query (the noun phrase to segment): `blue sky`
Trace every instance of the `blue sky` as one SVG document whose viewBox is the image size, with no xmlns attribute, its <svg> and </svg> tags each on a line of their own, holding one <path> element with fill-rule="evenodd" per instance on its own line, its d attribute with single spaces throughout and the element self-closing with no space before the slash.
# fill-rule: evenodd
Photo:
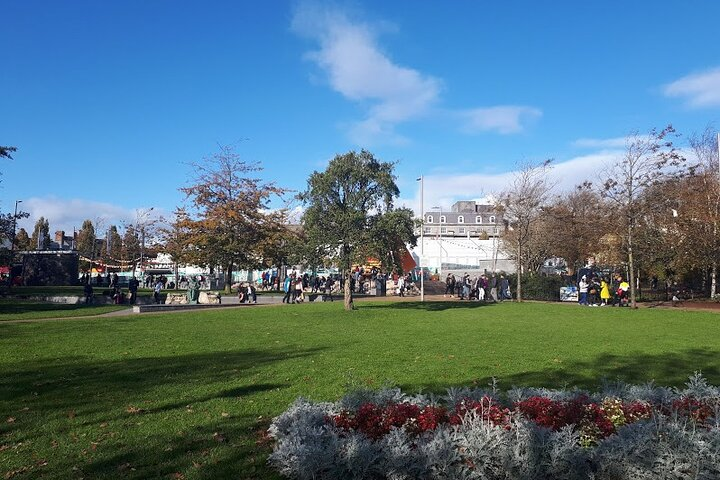
<svg viewBox="0 0 720 480">
<path fill-rule="evenodd" d="M 263 178 L 290 189 L 303 190 L 310 172 L 322 169 L 335 154 L 365 147 L 384 160 L 395 161 L 402 202 L 419 209 L 418 175 L 425 176 L 425 209 L 438 205 L 447 209 L 454 200 L 482 197 L 501 190 L 518 163 L 554 158 L 561 189 L 594 177 L 621 154 L 625 135 L 672 123 L 684 135 L 700 131 L 710 122 L 720 125 L 720 54 L 716 35 L 720 1 L 489 2 L 465 1 L 270 2 L 74 1 L 0 1 L 3 21 L 0 37 L 2 115 L 0 119 L 0 144 L 19 147 L 14 160 L 1 164 L 0 209 L 8 213 L 18 199 L 32 217 L 20 225 L 30 228 L 41 214 L 50 220 L 51 230 L 79 227 L 84 219 L 101 219 L 105 225 L 133 222 L 138 212 L 154 206 L 153 213 L 169 213 L 184 200 L 179 190 L 193 176 L 188 164 L 215 152 L 217 144 L 233 144 L 244 159 L 264 165 Z"/>
</svg>

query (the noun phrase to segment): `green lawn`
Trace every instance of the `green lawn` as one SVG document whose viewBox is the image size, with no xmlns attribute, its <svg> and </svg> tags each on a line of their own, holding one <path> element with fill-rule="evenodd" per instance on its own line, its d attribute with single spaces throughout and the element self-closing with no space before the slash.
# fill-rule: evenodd
<svg viewBox="0 0 720 480">
<path fill-rule="evenodd" d="M 350 384 L 378 387 L 391 382 L 409 391 L 443 391 L 446 386 L 485 385 L 495 376 L 503 389 L 515 385 L 596 387 L 599 377 L 637 382 L 653 379 L 664 385 L 681 385 L 692 371 L 701 370 L 712 383 L 720 383 L 720 316 L 710 313 L 652 309 L 585 308 L 555 304 L 507 304 L 483 306 L 473 303 L 359 303 L 356 312 L 345 313 L 341 302 L 263 307 L 84 320 L 0 325 L 0 473 L 7 478 L 274 478 L 264 463 L 269 450 L 260 432 L 299 395 L 315 400 L 336 400 Z"/>
<path fill-rule="evenodd" d="M 48 318 L 77 317 L 98 315 L 110 312 L 129 308 L 129 305 L 95 305 L 73 304 L 57 304 L 9 299 L 2 299 L 0 302 L 0 322 L 12 320 L 24 320 Z"/>
</svg>

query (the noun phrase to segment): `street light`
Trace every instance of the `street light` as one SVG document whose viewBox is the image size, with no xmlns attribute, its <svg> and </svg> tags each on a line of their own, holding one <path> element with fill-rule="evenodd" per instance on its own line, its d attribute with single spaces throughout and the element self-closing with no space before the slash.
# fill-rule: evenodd
<svg viewBox="0 0 720 480">
<path fill-rule="evenodd" d="M 13 287 L 12 286 L 12 270 L 14 258 L 14 252 L 16 240 L 16 226 L 18 206 L 19 203 L 22 203 L 22 200 L 15 200 L 15 207 L 13 219 L 13 233 L 12 237 L 11 250 L 9 270 L 9 288 Z"/>
<path fill-rule="evenodd" d="M 424 251 L 424 176 L 421 175 L 417 180 L 420 181 L 421 193 L 421 197 L 420 216 L 421 217 L 420 228 L 421 236 L 420 234 L 421 243 L 421 247 L 419 259 L 420 275 L 420 290 L 421 302 L 424 302 L 424 273 L 423 269 Z"/>
<path fill-rule="evenodd" d="M 141 232 L 141 241 L 140 264 L 141 274 L 144 276 L 143 266 L 144 262 L 145 236 L 145 229 L 147 225 L 147 218 L 154 209 L 154 207 L 150 207 L 149 209 L 141 213 L 138 210 L 137 215 L 137 224 L 140 228 Z"/>
<path fill-rule="evenodd" d="M 442 206 L 435 206 L 431 208 L 434 210 L 439 210 L 438 229 L 438 234 L 440 251 L 439 264 L 439 270 L 438 277 L 442 279 L 442 255 L 443 251 L 442 242 Z"/>
</svg>

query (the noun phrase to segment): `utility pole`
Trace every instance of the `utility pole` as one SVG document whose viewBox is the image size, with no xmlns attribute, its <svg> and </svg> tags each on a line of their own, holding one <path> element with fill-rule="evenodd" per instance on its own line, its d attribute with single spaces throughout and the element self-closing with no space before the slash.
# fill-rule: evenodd
<svg viewBox="0 0 720 480">
<path fill-rule="evenodd" d="M 13 276 L 12 275 L 12 271 L 14 259 L 14 254 L 16 239 L 16 227 L 18 204 L 23 202 L 20 200 L 16 200 L 15 205 L 15 209 L 13 219 L 13 231 L 11 247 L 11 251 L 9 265 L 9 284 L 8 289 L 10 290 L 12 287 Z"/>
<path fill-rule="evenodd" d="M 419 260 L 420 266 L 420 290 L 421 302 L 424 302 L 424 272 L 423 268 L 424 252 L 424 176 L 421 175 L 417 180 L 420 181 L 421 191 L 421 196 L 420 215 L 421 219 L 420 226 L 420 233 L 421 247 Z"/>
</svg>

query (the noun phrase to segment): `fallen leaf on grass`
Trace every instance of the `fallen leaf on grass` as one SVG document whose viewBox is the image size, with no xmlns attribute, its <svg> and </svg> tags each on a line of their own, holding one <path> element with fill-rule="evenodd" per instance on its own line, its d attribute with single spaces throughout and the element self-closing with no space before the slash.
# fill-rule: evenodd
<svg viewBox="0 0 720 480">
<path fill-rule="evenodd" d="M 14 423 L 16 421 L 15 417 L 8 417 L 6 421 L 8 423 Z"/>
<path fill-rule="evenodd" d="M 223 417 L 228 417 L 229 415 L 230 414 L 226 412 L 222 412 L 221 415 Z"/>
<path fill-rule="evenodd" d="M 69 410 L 67 414 L 67 417 L 72 420 L 73 419 L 76 417 L 76 412 L 73 410 Z"/>
<path fill-rule="evenodd" d="M 216 431 L 213 435 L 213 439 L 218 442 L 221 443 L 227 442 L 227 439 L 225 435 L 221 433 L 217 432 Z"/>
<path fill-rule="evenodd" d="M 28 467 L 25 467 L 25 466 L 18 469 L 9 471 L 5 473 L 4 478 L 7 480 L 24 473 L 28 471 Z"/>
<path fill-rule="evenodd" d="M 144 409 L 137 407 L 131 405 L 126 408 L 126 412 L 132 414 L 138 414 L 143 413 L 146 411 Z"/>
</svg>

